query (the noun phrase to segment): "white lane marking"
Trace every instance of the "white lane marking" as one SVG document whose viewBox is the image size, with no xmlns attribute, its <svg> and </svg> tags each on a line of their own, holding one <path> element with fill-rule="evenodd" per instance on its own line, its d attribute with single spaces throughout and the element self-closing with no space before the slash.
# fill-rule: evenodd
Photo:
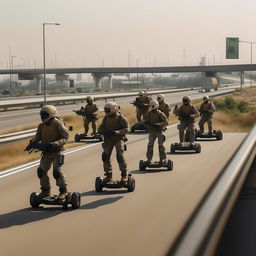
<svg viewBox="0 0 256 256">
<path fill-rule="evenodd" d="M 40 161 L 41 160 L 37 160 L 20 166 L 9 169 L 5 171 L 0 172 L 0 179 L 7 177 L 20 172 L 27 170 L 31 168 L 39 165 Z M 98 145 L 102 144 L 102 142 L 98 142 L 93 144 L 77 148 L 64 153 L 64 155 L 68 155 L 76 152 L 90 148 Z M 167 129 L 177 126 L 177 123 L 172 125 L 167 126 Z"/>
</svg>

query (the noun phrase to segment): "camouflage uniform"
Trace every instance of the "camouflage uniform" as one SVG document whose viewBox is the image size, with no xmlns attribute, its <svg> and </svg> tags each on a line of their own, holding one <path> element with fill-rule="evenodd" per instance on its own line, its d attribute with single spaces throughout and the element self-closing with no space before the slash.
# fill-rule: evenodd
<svg viewBox="0 0 256 256">
<path fill-rule="evenodd" d="M 149 162 L 150 161 L 151 161 L 153 157 L 153 149 L 156 138 L 158 138 L 159 152 L 160 161 L 166 159 L 166 155 L 164 143 L 165 139 L 165 137 L 163 134 L 163 127 L 167 126 L 168 124 L 167 118 L 164 113 L 159 110 L 155 110 L 157 111 L 150 111 L 146 114 L 145 121 L 149 128 L 148 130 L 149 132 L 149 141 L 148 143 L 146 156 Z M 154 127 L 154 124 L 159 124 L 158 126 Z"/>
<path fill-rule="evenodd" d="M 198 124 L 201 132 L 202 134 L 204 131 L 204 125 L 206 121 L 208 125 L 209 134 L 210 133 L 211 135 L 212 131 L 212 123 L 213 113 L 214 113 L 216 109 L 214 105 L 211 101 L 207 101 L 209 102 L 203 102 L 200 106 L 199 110 L 201 118 Z"/>
<path fill-rule="evenodd" d="M 111 157 L 112 151 L 115 146 L 116 150 L 116 155 L 117 161 L 119 165 L 119 168 L 122 173 L 126 173 L 127 169 L 127 165 L 125 160 L 124 157 L 124 143 L 125 135 L 128 131 L 128 122 L 126 118 L 118 112 L 116 112 L 104 117 L 101 124 L 98 129 L 99 133 L 103 134 L 104 136 L 104 140 L 103 147 L 104 151 L 102 155 L 102 158 L 104 170 L 105 173 L 108 174 L 112 173 Z M 119 134 L 117 135 L 114 134 L 114 131 L 119 131 Z"/>
<path fill-rule="evenodd" d="M 143 104 L 142 105 L 138 105 L 136 111 L 137 112 L 136 115 L 137 121 L 140 122 L 141 120 L 142 115 L 144 120 L 147 113 L 148 113 L 149 107 L 150 106 L 148 106 L 151 100 L 151 97 L 146 95 L 141 96 L 137 97 L 135 102 L 139 104 Z M 143 105 L 144 104 L 146 105 Z"/>
<path fill-rule="evenodd" d="M 163 101 L 161 102 L 159 102 L 159 107 L 158 109 L 164 113 L 168 120 L 169 118 L 171 109 L 170 108 L 169 104 Z"/>
<path fill-rule="evenodd" d="M 173 113 L 177 116 L 179 116 L 179 120 L 181 121 L 179 129 L 179 136 L 181 144 L 183 141 L 184 143 L 184 133 L 187 127 L 189 134 L 189 142 L 193 143 L 195 138 L 195 129 L 194 125 L 195 121 L 195 118 L 199 116 L 199 113 L 197 109 L 193 104 L 190 103 L 187 105 L 184 104 L 174 109 Z M 191 117 L 190 115 L 195 115 L 195 117 Z"/>
<path fill-rule="evenodd" d="M 57 146 L 51 151 L 43 152 L 41 158 L 39 167 L 37 171 L 38 177 L 40 180 L 41 190 L 50 190 L 51 187 L 48 175 L 48 171 L 53 163 L 53 175 L 56 180 L 56 185 L 60 187 L 60 189 L 66 190 L 67 185 L 65 177 L 61 170 L 61 166 L 59 163 L 59 158 L 60 152 L 64 150 L 64 144 L 66 144 L 69 136 L 69 132 L 67 128 L 61 119 L 54 117 L 54 118 L 47 123 L 48 124 L 43 123 L 39 124 L 35 137 L 32 139 L 32 143 L 36 143 L 40 142 L 43 144 L 54 142 Z"/>
<path fill-rule="evenodd" d="M 96 128 L 97 130 L 96 123 L 96 122 L 98 118 L 94 115 L 99 109 L 95 103 L 91 104 L 87 104 L 84 109 L 84 115 L 85 113 L 84 122 L 84 133 L 87 134 L 89 129 L 89 124 L 92 123 L 93 134 L 96 134 Z"/>
</svg>

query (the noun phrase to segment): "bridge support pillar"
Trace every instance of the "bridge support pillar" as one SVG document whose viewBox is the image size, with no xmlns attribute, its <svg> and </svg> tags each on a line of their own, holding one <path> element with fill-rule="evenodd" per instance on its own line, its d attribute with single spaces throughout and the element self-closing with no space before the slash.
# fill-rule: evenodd
<svg viewBox="0 0 256 256">
<path fill-rule="evenodd" d="M 101 90 L 102 88 L 102 78 L 104 75 L 100 73 L 92 73 L 93 78 L 95 82 L 95 90 Z"/>
<path fill-rule="evenodd" d="M 111 90 L 113 89 L 112 78 L 112 74 L 109 74 L 108 79 L 108 89 Z"/>
<path fill-rule="evenodd" d="M 38 94 L 42 94 L 41 88 L 42 82 L 42 78 L 40 77 L 36 77 L 36 87 Z"/>
</svg>

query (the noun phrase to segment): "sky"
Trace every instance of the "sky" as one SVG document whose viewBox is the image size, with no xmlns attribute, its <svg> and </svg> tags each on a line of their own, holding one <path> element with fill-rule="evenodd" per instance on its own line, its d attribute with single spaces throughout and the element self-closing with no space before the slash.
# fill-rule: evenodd
<svg viewBox="0 0 256 256">
<path fill-rule="evenodd" d="M 240 60 L 225 60 L 225 37 L 237 37 L 241 40 L 256 42 L 256 34 L 255 30 L 256 20 L 256 0 L 250 0 L 103 0 L 0 0 L 0 33 L 1 37 L 0 48 L 0 69 L 9 68 L 10 56 L 12 56 L 14 68 L 28 68 L 41 67 L 43 53 L 42 44 L 43 22 L 59 22 L 60 26 L 49 25 L 45 26 L 46 44 L 46 66 L 54 68 L 70 67 L 125 66 L 164 66 L 198 65 L 201 57 L 206 56 L 207 64 L 227 64 L 250 63 L 250 44 L 240 43 Z M 253 63 L 256 63 L 256 45 L 253 45 Z"/>
</svg>

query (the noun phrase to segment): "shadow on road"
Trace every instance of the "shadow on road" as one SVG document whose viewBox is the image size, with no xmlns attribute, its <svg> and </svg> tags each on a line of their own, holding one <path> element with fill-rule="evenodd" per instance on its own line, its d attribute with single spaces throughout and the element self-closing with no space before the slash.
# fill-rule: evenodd
<svg viewBox="0 0 256 256">
<path fill-rule="evenodd" d="M 170 155 L 184 155 L 195 154 L 199 154 L 194 151 L 178 151 L 177 153 L 177 151 L 174 153 L 168 152 L 165 154 Z"/>
<path fill-rule="evenodd" d="M 105 205 L 114 203 L 123 198 L 123 196 L 117 196 L 115 197 L 109 198 L 105 198 L 97 200 L 93 202 L 88 203 L 80 207 L 80 209 L 94 209 Z"/>
<path fill-rule="evenodd" d="M 38 221 L 56 216 L 62 213 L 63 213 L 62 207 L 61 206 L 59 210 L 57 207 L 53 207 L 49 208 L 39 208 L 35 209 L 31 208 L 27 208 L 8 213 L 2 214 L 0 216 L 0 229 L 10 228 L 8 227 L 23 225 L 37 221 Z"/>
<path fill-rule="evenodd" d="M 116 194 L 125 194 L 127 193 L 127 189 L 117 189 L 115 190 L 104 190 L 101 192 L 97 192 L 94 190 L 89 191 L 82 193 L 80 193 L 81 197 L 88 196 L 96 196 Z"/>
<path fill-rule="evenodd" d="M 160 168 L 158 169 L 147 169 L 143 171 L 138 170 L 134 170 L 129 173 L 133 174 L 143 174 L 156 173 L 163 172 L 167 172 L 166 169 L 167 168 Z"/>
</svg>

